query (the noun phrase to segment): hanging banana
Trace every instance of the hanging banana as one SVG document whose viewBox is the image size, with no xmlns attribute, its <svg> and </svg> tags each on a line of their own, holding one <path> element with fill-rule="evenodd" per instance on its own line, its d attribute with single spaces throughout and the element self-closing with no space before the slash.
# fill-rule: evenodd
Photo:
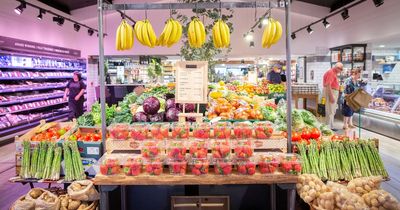
<svg viewBox="0 0 400 210">
<path fill-rule="evenodd" d="M 206 39 L 206 35 L 205 28 L 203 24 L 198 18 L 194 18 L 189 24 L 188 31 L 188 39 L 190 47 L 195 48 L 201 48 L 204 43 L 205 43 Z"/>
<path fill-rule="evenodd" d="M 230 30 L 228 26 L 223 20 L 219 19 L 214 25 L 212 29 L 213 41 L 215 47 L 218 48 L 225 48 L 229 47 L 230 41 Z"/>
<path fill-rule="evenodd" d="M 280 39 L 282 35 L 282 27 L 279 21 L 276 20 L 270 17 L 268 20 L 267 26 L 264 29 L 264 30 L 262 38 L 262 47 L 265 48 L 270 48 L 272 45 L 277 43 Z"/>
<path fill-rule="evenodd" d="M 134 38 L 133 29 L 131 25 L 129 25 L 125 19 L 123 19 L 117 29 L 116 34 L 116 49 L 119 51 L 132 49 L 134 42 Z"/>
<path fill-rule="evenodd" d="M 161 34 L 158 38 L 156 42 L 156 45 L 159 46 L 164 46 L 171 47 L 171 46 L 179 41 L 181 37 L 182 33 L 182 25 L 177 21 L 172 18 L 171 18 L 169 19 L 168 19 L 164 28 Z"/>
<path fill-rule="evenodd" d="M 149 20 L 147 19 L 141 21 L 137 21 L 134 28 L 134 32 L 136 36 L 136 37 L 141 44 L 149 47 L 152 48 L 155 46 L 156 46 L 157 39 L 153 28 Z"/>
</svg>

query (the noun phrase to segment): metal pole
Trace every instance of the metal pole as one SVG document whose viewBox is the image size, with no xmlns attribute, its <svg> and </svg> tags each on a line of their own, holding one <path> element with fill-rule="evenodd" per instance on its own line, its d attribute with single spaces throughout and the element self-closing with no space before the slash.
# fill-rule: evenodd
<svg viewBox="0 0 400 210">
<path fill-rule="evenodd" d="M 105 96 L 105 82 L 104 61 L 104 47 L 103 26 L 103 10 L 102 3 L 103 5 L 103 0 L 98 0 L 98 21 L 99 27 L 98 25 L 99 31 L 99 60 L 100 82 L 100 95 L 101 115 L 101 125 L 102 135 L 103 151 L 105 151 L 106 126 L 106 117 Z"/>
<path fill-rule="evenodd" d="M 292 101 L 291 80 L 291 38 L 290 33 L 291 29 L 290 24 L 291 26 L 290 15 L 290 0 L 285 1 L 285 13 L 286 35 L 286 76 L 287 80 L 286 83 L 287 89 L 286 87 L 287 108 L 287 142 L 288 152 L 291 153 L 292 149 L 292 141 L 291 143 L 292 135 Z"/>
</svg>

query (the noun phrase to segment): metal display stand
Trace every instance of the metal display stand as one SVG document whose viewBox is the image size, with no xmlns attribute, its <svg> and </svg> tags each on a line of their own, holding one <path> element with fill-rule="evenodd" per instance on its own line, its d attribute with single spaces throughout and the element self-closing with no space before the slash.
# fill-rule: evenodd
<svg viewBox="0 0 400 210">
<path fill-rule="evenodd" d="M 286 68 L 291 70 L 291 44 L 290 33 L 291 29 L 290 12 L 290 0 L 282 0 L 270 2 L 216 2 L 188 3 L 142 3 L 120 4 L 105 4 L 103 0 L 98 0 L 97 9 L 98 9 L 99 47 L 99 60 L 100 82 L 100 94 L 101 114 L 102 124 L 101 122 L 102 134 L 103 150 L 106 151 L 105 143 L 106 139 L 105 133 L 106 133 L 105 97 L 105 85 L 104 62 L 104 37 L 102 36 L 103 32 L 103 10 L 159 10 L 182 9 L 198 9 L 221 8 L 278 8 L 280 7 L 285 8 L 285 22 L 286 54 Z M 276 209 L 276 186 L 280 187 L 288 190 L 288 194 L 289 202 L 288 209 L 294 210 L 295 198 L 295 180 L 289 182 L 280 184 L 276 183 L 266 183 L 271 185 L 271 209 Z M 288 130 L 287 135 L 288 142 L 287 143 L 288 152 L 290 153 L 292 148 L 291 138 L 292 110 L 291 77 L 290 74 L 287 78 L 287 119 Z M 99 184 L 99 188 L 101 193 L 100 208 L 102 210 L 108 209 L 108 192 L 116 189 L 117 185 L 106 186 Z M 122 209 L 126 209 L 125 196 L 125 186 L 120 189 L 122 194 L 121 199 Z"/>
</svg>

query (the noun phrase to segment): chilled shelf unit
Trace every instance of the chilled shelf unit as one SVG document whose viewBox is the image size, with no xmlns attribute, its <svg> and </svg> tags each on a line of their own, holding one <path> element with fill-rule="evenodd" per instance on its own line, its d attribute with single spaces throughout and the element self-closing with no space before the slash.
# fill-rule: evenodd
<svg viewBox="0 0 400 210">
<path fill-rule="evenodd" d="M 29 129 L 37 125 L 43 118 L 47 121 L 52 121 L 66 119 L 68 115 L 67 101 L 63 99 L 64 91 L 67 83 L 73 76 L 73 71 L 79 71 L 84 79 L 86 78 L 86 61 L 83 59 L 74 59 L 46 57 L 22 55 L 0 54 L 0 141 L 6 140 L 5 138 L 16 133 Z"/>
</svg>

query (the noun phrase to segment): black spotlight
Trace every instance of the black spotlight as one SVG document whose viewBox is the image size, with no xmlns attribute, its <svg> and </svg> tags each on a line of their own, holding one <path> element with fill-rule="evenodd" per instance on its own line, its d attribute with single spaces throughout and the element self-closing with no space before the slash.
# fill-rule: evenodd
<svg viewBox="0 0 400 210">
<path fill-rule="evenodd" d="M 45 14 L 45 11 L 42 9 L 39 10 L 39 15 L 37 17 L 38 20 L 42 20 L 43 18 L 43 14 Z"/>
<path fill-rule="evenodd" d="M 328 22 L 326 18 L 323 20 L 323 24 L 325 28 L 329 28 L 330 27 L 330 23 Z"/>
<path fill-rule="evenodd" d="M 307 27 L 307 31 L 310 35 L 311 34 L 313 33 L 313 29 L 312 31 L 311 26 L 309 26 Z"/>
<path fill-rule="evenodd" d="M 293 34 L 292 32 L 291 37 L 293 40 L 296 38 L 296 34 L 294 33 Z"/>
<path fill-rule="evenodd" d="M 56 22 L 58 24 L 56 25 L 62 26 L 64 24 L 65 20 L 63 17 L 57 16 L 59 17 L 53 17 L 53 22 Z"/>
<path fill-rule="evenodd" d="M 254 41 L 250 41 L 249 47 L 250 46 L 252 49 L 253 47 L 254 49 L 255 45 Z"/>
<path fill-rule="evenodd" d="M 17 7 L 14 9 L 14 12 L 19 15 L 22 14 L 23 11 L 26 7 L 26 2 L 25 1 L 21 1 L 21 4 Z"/>
<path fill-rule="evenodd" d="M 382 5 L 383 3 L 384 5 L 384 0 L 373 0 L 374 3 L 376 7 L 378 7 Z"/>
<path fill-rule="evenodd" d="M 88 35 L 91 36 L 94 34 L 94 30 L 92 29 L 88 29 Z"/>
<path fill-rule="evenodd" d="M 73 25 L 75 31 L 78 32 L 80 29 L 80 25 L 76 23 Z"/>
<path fill-rule="evenodd" d="M 343 10 L 341 14 L 342 17 L 344 21 L 345 20 L 349 18 L 349 13 L 347 8 Z"/>
</svg>

